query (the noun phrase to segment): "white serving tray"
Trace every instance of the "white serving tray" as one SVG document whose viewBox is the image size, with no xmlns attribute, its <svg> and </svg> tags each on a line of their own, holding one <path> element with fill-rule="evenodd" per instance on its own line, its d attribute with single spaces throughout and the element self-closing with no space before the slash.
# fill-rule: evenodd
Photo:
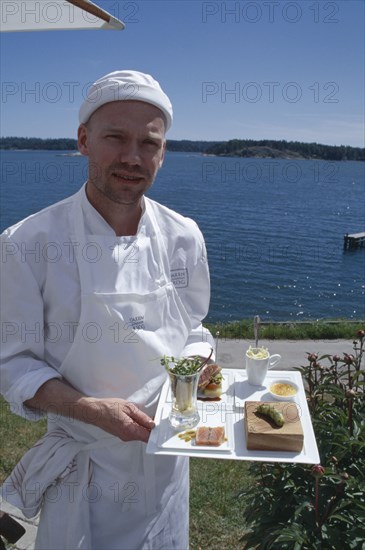
<svg viewBox="0 0 365 550">
<path fill-rule="evenodd" d="M 179 439 L 176 432 L 171 428 L 168 422 L 168 416 L 172 403 L 167 399 L 169 394 L 169 380 L 167 380 L 162 389 L 155 417 L 156 427 L 152 430 L 147 447 L 147 453 L 151 454 L 174 455 L 183 455 L 195 457 L 270 462 L 278 462 L 316 464 L 320 463 L 320 459 L 305 395 L 302 379 L 300 373 L 295 371 L 269 371 L 263 387 L 252 386 L 248 384 L 244 369 L 223 369 L 222 373 L 228 383 L 226 392 L 223 396 L 221 401 L 199 401 L 199 413 L 201 417 L 200 425 L 212 426 L 225 425 L 228 439 L 225 449 L 210 447 L 204 449 Z M 301 415 L 301 420 L 304 433 L 304 445 L 301 452 L 268 451 L 259 451 L 247 450 L 243 417 L 245 400 L 256 401 L 275 401 L 268 392 L 268 388 L 272 382 L 284 378 L 294 381 L 299 387 L 299 391 L 294 401 L 297 405 Z"/>
</svg>

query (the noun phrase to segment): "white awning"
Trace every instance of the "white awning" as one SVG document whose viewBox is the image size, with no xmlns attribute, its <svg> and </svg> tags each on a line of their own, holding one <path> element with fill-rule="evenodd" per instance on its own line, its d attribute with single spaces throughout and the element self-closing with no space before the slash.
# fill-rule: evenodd
<svg viewBox="0 0 365 550">
<path fill-rule="evenodd" d="M 0 5 L 1 12 L 0 29 L 3 32 L 28 31 L 65 30 L 99 29 L 112 30 L 121 30 L 125 28 L 125 24 L 95 4 L 88 0 L 1 0 Z"/>
</svg>

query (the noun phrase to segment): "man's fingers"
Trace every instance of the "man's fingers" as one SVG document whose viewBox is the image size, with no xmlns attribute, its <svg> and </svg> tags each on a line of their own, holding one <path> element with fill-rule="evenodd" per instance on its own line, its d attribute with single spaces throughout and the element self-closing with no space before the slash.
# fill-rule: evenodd
<svg viewBox="0 0 365 550">
<path fill-rule="evenodd" d="M 132 419 L 138 424 L 143 427 L 149 430 L 153 429 L 155 425 L 154 421 L 146 414 L 142 411 L 135 405 L 132 403 L 128 403 L 128 406 L 127 413 L 130 417 Z"/>
<path fill-rule="evenodd" d="M 102 414 L 98 416 L 99 421 L 96 425 L 101 428 L 125 441 L 140 440 L 147 443 L 151 430 L 154 428 L 155 424 L 151 418 L 137 407 L 134 403 L 119 399 L 106 398 L 97 400 L 102 408 Z"/>
<path fill-rule="evenodd" d="M 147 443 L 149 438 L 151 429 L 154 427 L 153 421 L 146 415 L 140 411 L 133 408 L 129 410 L 127 414 L 129 420 L 124 424 L 123 434 L 121 438 L 125 441 L 139 440 Z M 143 417 L 147 416 L 147 420 Z"/>
<path fill-rule="evenodd" d="M 126 436 L 121 438 L 125 441 L 131 441 L 138 440 L 147 443 L 150 435 L 150 430 L 134 422 L 132 422 L 128 427 L 128 431 Z"/>
</svg>

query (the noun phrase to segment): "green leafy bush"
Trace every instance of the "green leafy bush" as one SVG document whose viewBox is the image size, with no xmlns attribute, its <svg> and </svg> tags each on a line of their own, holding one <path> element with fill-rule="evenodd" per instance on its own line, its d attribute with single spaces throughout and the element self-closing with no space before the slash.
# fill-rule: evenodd
<svg viewBox="0 0 365 550">
<path fill-rule="evenodd" d="M 308 364 L 299 368 L 305 383 L 309 408 L 321 459 L 321 465 L 309 466 L 286 464 L 253 463 L 249 469 L 255 480 L 253 487 L 241 494 L 251 498 L 244 514 L 248 527 L 243 539 L 247 549 L 324 550 L 365 549 L 365 370 L 362 364 L 364 355 L 365 331 L 359 330 L 357 334 L 358 339 L 353 342 L 354 353 L 339 356 L 308 354 Z"/>
</svg>

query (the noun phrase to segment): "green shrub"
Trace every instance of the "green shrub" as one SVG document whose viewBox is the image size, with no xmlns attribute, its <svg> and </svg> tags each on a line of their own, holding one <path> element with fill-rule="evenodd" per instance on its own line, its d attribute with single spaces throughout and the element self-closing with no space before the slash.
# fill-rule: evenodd
<svg viewBox="0 0 365 550">
<path fill-rule="evenodd" d="M 365 332 L 359 329 L 354 346 L 354 354 L 339 356 L 308 354 L 308 365 L 298 368 L 304 379 L 311 416 L 321 459 L 321 465 L 309 466 L 286 464 L 252 463 L 250 471 L 256 481 L 249 490 L 244 491 L 245 498 L 250 497 L 249 505 L 244 514 L 249 528 L 241 540 L 246 542 L 245 548 L 261 550 L 269 549 L 302 550 L 320 549 L 333 550 L 354 549 L 364 550 L 365 546 L 365 372 L 362 362 L 364 354 Z"/>
<path fill-rule="evenodd" d="M 336 339 L 348 339 L 352 338 L 354 333 L 362 328 L 364 321 L 336 320 L 314 320 L 316 321 L 268 322 L 261 321 L 260 334 L 260 339 L 277 340 L 283 339 L 288 340 L 315 339 L 323 339 L 327 340 Z M 218 331 L 220 339 L 254 339 L 254 325 L 253 320 L 242 320 L 228 323 L 219 323 L 213 324 L 205 323 L 205 325 L 215 336 Z"/>
</svg>

